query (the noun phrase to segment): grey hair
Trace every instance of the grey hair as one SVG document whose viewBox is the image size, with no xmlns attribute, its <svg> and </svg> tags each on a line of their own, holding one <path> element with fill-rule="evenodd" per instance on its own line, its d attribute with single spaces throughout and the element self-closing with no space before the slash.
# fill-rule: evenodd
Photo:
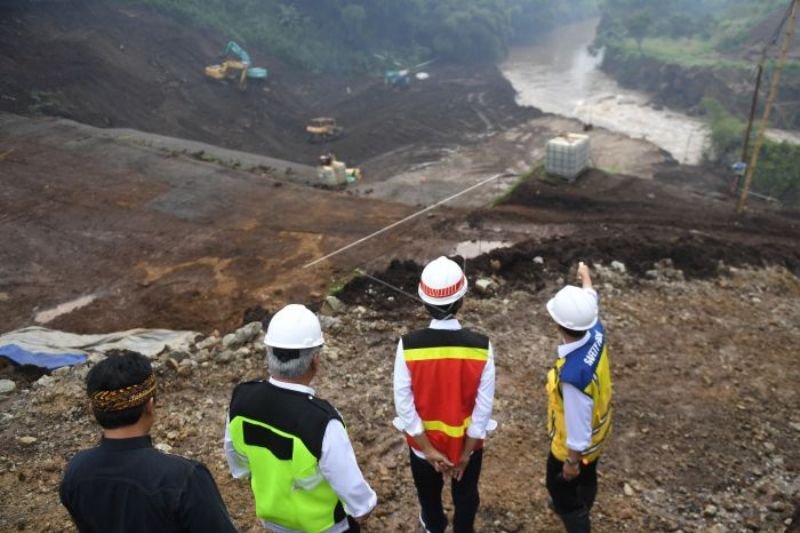
<svg viewBox="0 0 800 533">
<path fill-rule="evenodd" d="M 289 378 L 297 378 L 304 375 L 309 368 L 313 359 L 321 350 L 321 346 L 317 347 L 298 349 L 299 356 L 287 361 L 281 361 L 274 353 L 272 347 L 267 346 L 267 354 L 266 361 L 268 369 L 271 375 Z"/>
</svg>

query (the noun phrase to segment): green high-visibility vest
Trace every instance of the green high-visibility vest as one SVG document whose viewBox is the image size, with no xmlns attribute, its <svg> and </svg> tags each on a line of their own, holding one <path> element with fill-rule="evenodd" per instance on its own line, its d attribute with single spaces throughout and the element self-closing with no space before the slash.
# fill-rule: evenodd
<svg viewBox="0 0 800 533">
<path fill-rule="evenodd" d="M 338 497 L 319 469 L 319 459 L 325 428 L 331 419 L 340 419 L 334 409 L 326 402 L 305 394 L 280 388 L 265 382 L 243 383 L 236 389 L 231 405 L 230 436 L 236 451 L 248 458 L 251 475 L 251 486 L 255 501 L 256 513 L 259 518 L 286 528 L 311 533 L 323 532 L 347 517 Z"/>
</svg>

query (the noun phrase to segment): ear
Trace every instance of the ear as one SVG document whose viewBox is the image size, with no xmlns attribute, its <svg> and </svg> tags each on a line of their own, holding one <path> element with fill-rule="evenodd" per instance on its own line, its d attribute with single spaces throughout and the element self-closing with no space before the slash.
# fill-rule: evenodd
<svg viewBox="0 0 800 533">
<path fill-rule="evenodd" d="M 151 416 L 154 414 L 155 410 L 155 397 L 151 397 L 147 402 L 145 405 L 145 412 L 146 414 Z"/>
</svg>

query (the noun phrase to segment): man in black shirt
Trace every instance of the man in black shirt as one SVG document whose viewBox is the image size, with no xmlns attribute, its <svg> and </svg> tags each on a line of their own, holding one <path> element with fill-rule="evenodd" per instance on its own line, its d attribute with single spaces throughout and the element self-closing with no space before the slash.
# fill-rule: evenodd
<svg viewBox="0 0 800 533">
<path fill-rule="evenodd" d="M 60 488 L 60 497 L 81 533 L 166 532 L 236 532 L 212 476 L 203 464 L 159 451 L 153 447 L 149 434 L 154 421 L 156 382 L 149 360 L 138 353 L 127 351 L 110 352 L 108 358 L 92 368 L 87 377 L 87 391 L 96 419 L 103 429 L 103 438 L 97 447 L 79 452 L 68 464 Z"/>
</svg>

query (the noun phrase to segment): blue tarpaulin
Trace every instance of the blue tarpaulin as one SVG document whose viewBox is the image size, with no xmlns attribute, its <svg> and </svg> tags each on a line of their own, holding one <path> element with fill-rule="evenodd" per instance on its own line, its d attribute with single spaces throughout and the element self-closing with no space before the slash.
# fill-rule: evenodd
<svg viewBox="0 0 800 533">
<path fill-rule="evenodd" d="M 47 353 L 30 351 L 20 347 L 15 344 L 0 346 L 0 357 L 4 357 L 19 365 L 31 365 L 52 370 L 57 368 L 82 364 L 87 361 L 87 356 L 81 353 Z"/>
</svg>

